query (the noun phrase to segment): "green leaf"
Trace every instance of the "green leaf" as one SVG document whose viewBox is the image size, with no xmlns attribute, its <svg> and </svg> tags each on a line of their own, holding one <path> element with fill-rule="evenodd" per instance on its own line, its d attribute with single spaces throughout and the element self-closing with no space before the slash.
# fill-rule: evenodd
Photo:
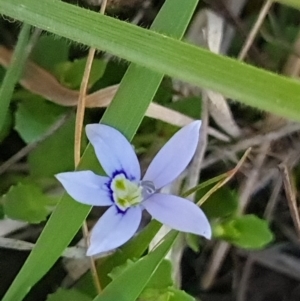
<svg viewBox="0 0 300 301">
<path fill-rule="evenodd" d="M 0 82 L 2 82 L 5 75 L 5 71 L 6 71 L 1 65 L 0 68 Z"/>
<path fill-rule="evenodd" d="M 26 143 L 30 143 L 35 141 L 41 138 L 50 128 L 55 122 L 57 122 L 66 111 L 67 109 L 46 101 L 40 97 L 35 95 L 24 95 L 25 99 L 21 100 L 18 106 L 16 113 L 15 129 Z"/>
<path fill-rule="evenodd" d="M 161 289 L 166 288 L 173 285 L 172 274 L 172 265 L 170 261 L 165 259 L 160 263 L 160 265 L 159 266 L 149 281 L 146 287 L 149 288 L 157 289 Z"/>
<path fill-rule="evenodd" d="M 228 175 L 227 173 L 223 173 L 206 181 L 199 184 L 186 191 L 184 191 L 181 195 L 181 197 L 185 198 L 192 194 L 193 193 L 197 192 L 197 195 L 200 197 L 204 195 L 204 193 L 203 192 L 206 192 L 211 188 L 213 187 L 212 185 L 220 181 L 225 179 Z M 202 193 L 202 189 L 203 191 Z"/>
<path fill-rule="evenodd" d="M 115 280 L 118 277 L 130 267 L 138 260 L 134 260 L 128 259 L 124 264 L 114 267 L 112 270 L 108 275 L 111 279 L 111 280 Z"/>
<path fill-rule="evenodd" d="M 184 292 L 176 289 L 172 287 L 173 283 L 172 276 L 172 266 L 169 260 L 164 259 L 159 266 L 150 279 L 144 290 L 142 292 L 139 299 L 145 301 L 163 301 L 180 300 L 184 301 L 195 300 L 191 297 Z M 126 263 L 113 269 L 109 276 L 114 280 L 116 279 L 134 265 L 134 263 L 132 260 L 128 260 Z"/>
<path fill-rule="evenodd" d="M 47 301 L 90 301 L 93 300 L 89 297 L 76 290 L 72 289 L 67 290 L 65 289 L 59 288 L 55 293 L 51 294 L 47 297 Z"/>
<path fill-rule="evenodd" d="M 4 194 L 9 190 L 11 186 L 16 185 L 19 183 L 23 183 L 26 177 L 25 175 L 20 173 L 21 172 L 10 172 L 6 174 L 6 176 L 1 178 L 0 185 L 0 196 Z"/>
<path fill-rule="evenodd" d="M 57 64 L 68 61 L 70 43 L 60 37 L 50 34 L 52 35 L 44 35 L 40 37 L 31 54 L 31 59 L 37 63 L 37 64 L 46 69 L 53 72 L 55 69 Z"/>
<path fill-rule="evenodd" d="M 300 10 L 300 4 L 299 0 L 275 0 L 275 1 L 283 4 L 288 5 Z"/>
<path fill-rule="evenodd" d="M 103 75 L 99 81 L 93 86 L 93 91 L 96 91 L 106 87 L 120 83 L 121 80 L 125 73 L 128 66 L 125 61 L 119 61 L 111 60 L 107 62 L 106 68 Z"/>
<path fill-rule="evenodd" d="M 101 259 L 97 261 L 97 268 L 98 274 L 101 280 L 101 286 L 105 287 L 112 281 L 108 275 L 112 270 L 115 266 L 119 266 L 123 264 L 128 260 L 133 260 L 140 257 L 147 251 L 149 244 L 152 240 L 160 228 L 161 224 L 155 220 L 152 220 L 146 227 L 133 238 L 113 254 L 105 258 Z M 91 296 L 95 296 L 97 294 L 95 288 L 93 284 L 93 280 L 90 272 L 89 272 L 81 278 L 75 285 L 77 289 Z"/>
<path fill-rule="evenodd" d="M 2 301 L 21 301 L 31 288 L 51 267 L 57 260 L 79 229 L 83 221 L 90 211 L 90 207 L 76 202 L 67 195 L 64 196 L 53 212 L 35 246 L 21 270 L 4 297 Z M 131 141 L 146 111 L 158 88 L 163 77 L 162 75 L 138 66 L 131 65 L 128 69 L 121 83 L 121 85 L 115 97 L 103 116 L 101 122 L 114 127 L 119 130 Z M 171 35 L 175 38 L 181 38 L 186 29 L 198 2 L 197 0 L 191 0 L 185 3 L 184 10 L 184 14 L 182 8 L 182 0 L 166 0 L 151 28 L 158 31 Z M 80 169 L 89 169 L 94 170 L 98 163 L 93 152 L 91 147 L 88 147 L 84 154 L 80 164 Z M 80 22 L 79 15 L 76 15 L 76 23 Z M 2 9 L 2 2 L 0 2 L 0 12 Z M 98 13 L 96 17 L 101 17 Z M 39 5 L 40 1 L 35 3 Z M 68 219 L 66 223 L 66 215 Z M 60 233 L 59 237 L 56 233 Z"/>
<path fill-rule="evenodd" d="M 74 145 L 74 133 L 75 117 L 73 116 L 59 129 L 51 136 L 41 143 L 30 153 L 28 157 L 28 161 L 30 168 L 31 175 L 37 178 L 44 177 L 51 177 L 57 173 L 65 171 L 72 170 L 74 165 L 73 159 Z"/>
<path fill-rule="evenodd" d="M 12 186 L 8 192 L 1 198 L 4 208 L 4 212 L 9 218 L 24 221 L 31 223 L 38 223 L 45 220 L 50 212 L 49 207 L 52 201 L 49 197 L 45 196 L 39 187 L 33 184 L 19 184 L 15 186 Z"/>
<path fill-rule="evenodd" d="M 174 242 L 178 234 L 179 233 L 175 231 L 173 231 L 167 235 L 164 240 L 156 249 L 146 256 L 135 263 L 124 272 L 112 282 L 103 290 L 102 294 L 96 297 L 93 301 L 135 301 L 139 296 L 146 286 L 150 279 L 157 269 Z"/>
<path fill-rule="evenodd" d="M 87 58 L 84 58 L 73 61 L 75 62 L 65 62 L 56 66 L 55 72 L 57 76 L 62 84 L 71 88 L 76 89 L 80 88 L 80 86 L 82 79 L 82 75 L 84 71 L 86 63 Z M 93 62 L 89 78 L 88 88 L 90 88 L 103 76 L 106 67 L 106 63 L 102 60 L 98 59 L 94 59 Z"/>
<path fill-rule="evenodd" d="M 195 299 L 194 298 L 183 291 L 175 288 L 173 287 L 169 287 L 165 289 L 146 289 L 141 295 L 140 300 L 145 301 L 195 301 Z"/>
<path fill-rule="evenodd" d="M 122 58 L 159 73 L 165 74 L 204 88 L 214 90 L 243 103 L 293 120 L 300 120 L 300 82 L 246 64 L 230 58 L 215 54 L 190 44 L 178 41 L 172 37 L 152 31 L 106 16 L 57 0 L 45 0 L 41 1 L 29 0 L 22 0 L 22 5 L 20 9 L 20 0 L 0 0 L 0 13 L 7 15 L 70 39 L 111 53 Z M 295 3 L 299 0 L 289 0 L 289 3 Z M 181 11 L 185 12 L 186 8 L 180 7 Z"/>
<path fill-rule="evenodd" d="M 201 115 L 201 99 L 198 97 L 189 97 L 172 103 L 167 105 L 168 107 L 181 113 L 191 117 L 195 119 L 199 119 Z"/>
<path fill-rule="evenodd" d="M 25 66 L 29 53 L 28 48 L 27 50 L 27 45 L 29 41 L 31 28 L 28 24 L 24 24 L 20 32 L 17 44 L 10 63 L 0 87 L 0 130 L 2 129 L 13 93 L 15 86 L 19 80 L 21 76 Z M 0 5 L 0 11 L 1 9 L 1 3 Z"/>
<path fill-rule="evenodd" d="M 175 288 L 169 288 L 169 292 L 171 293 L 171 297 L 169 301 L 195 301 L 195 298 L 191 296 L 185 292 L 181 290 L 179 290 Z"/>
<path fill-rule="evenodd" d="M 142 293 L 140 297 L 140 300 L 145 301 L 170 301 L 170 300 L 172 293 L 167 289 L 152 289 L 148 288 L 143 292 Z"/>
<path fill-rule="evenodd" d="M 162 105 L 166 105 L 172 103 L 173 89 L 173 84 L 172 79 L 168 77 L 164 77 L 164 78 L 155 96 L 154 101 Z"/>
<path fill-rule="evenodd" d="M 0 219 L 3 219 L 4 217 L 4 209 L 2 204 L 0 204 Z"/>
<path fill-rule="evenodd" d="M 163 289 L 173 285 L 173 281 L 171 276 L 172 270 L 172 266 L 170 261 L 165 259 L 160 263 L 160 265 L 159 266 L 152 276 L 147 285 L 146 288 L 157 289 Z M 117 279 L 117 278 L 135 263 L 133 260 L 128 259 L 126 263 L 120 266 L 115 267 L 109 274 L 109 277 L 113 280 Z"/>
<path fill-rule="evenodd" d="M 98 269 L 99 273 L 101 276 L 101 284 L 105 286 L 110 282 L 107 275 L 112 270 L 114 266 L 120 265 L 124 263 L 129 259 L 140 258 L 144 254 L 153 238 L 161 227 L 161 224 L 155 220 L 152 220 L 139 234 L 123 246 L 122 246 L 120 250 L 108 257 L 102 262 L 99 264 Z"/>
<path fill-rule="evenodd" d="M 5 118 L 2 128 L 0 130 L 0 142 L 1 142 L 9 135 L 12 125 L 13 121 L 12 112 L 9 110 L 8 110 L 6 115 Z"/>
<path fill-rule="evenodd" d="M 200 251 L 200 250 L 199 246 L 201 241 L 201 237 L 198 235 L 197 235 L 190 233 L 186 233 L 185 235 L 185 239 L 188 246 L 196 253 Z"/>
<path fill-rule="evenodd" d="M 218 225 L 214 231 L 215 236 L 223 239 L 239 247 L 249 249 L 259 249 L 264 247 L 273 240 L 274 237 L 273 234 L 269 228 L 267 221 L 261 219 L 254 215 L 244 215 L 246 216 L 237 217 Z"/>
<path fill-rule="evenodd" d="M 236 192 L 224 186 L 212 194 L 208 199 L 201 207 L 209 218 L 222 218 L 226 217 L 235 213 L 238 207 L 238 196 Z M 199 191 L 197 194 L 197 198 L 201 198 L 211 187 Z"/>
</svg>

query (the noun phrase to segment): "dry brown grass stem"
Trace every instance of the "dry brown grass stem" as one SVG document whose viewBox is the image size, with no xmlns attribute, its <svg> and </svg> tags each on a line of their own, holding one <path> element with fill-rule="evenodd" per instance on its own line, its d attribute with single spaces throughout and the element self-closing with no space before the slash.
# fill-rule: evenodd
<svg viewBox="0 0 300 301">
<path fill-rule="evenodd" d="M 294 225 L 299 241 L 300 241 L 300 223 L 299 210 L 297 205 L 296 194 L 296 190 L 291 174 L 290 170 L 289 170 L 287 165 L 283 163 L 279 164 L 279 168 L 281 172 L 284 186 L 287 200 L 291 215 Z"/>
<path fill-rule="evenodd" d="M 88 54 L 83 76 L 81 83 L 78 100 L 76 117 L 75 130 L 74 160 L 75 166 L 76 169 L 80 161 L 81 155 L 81 143 L 83 124 L 85 111 L 87 90 L 90 74 L 94 57 L 96 50 L 95 48 L 90 48 Z M 94 257 L 90 257 L 90 265 L 91 273 L 93 278 L 94 284 L 98 294 L 100 294 L 102 290 L 100 280 L 97 271 L 96 264 L 93 258 Z M 86 247 L 88 248 L 90 243 L 89 240 L 89 233 L 86 221 L 84 221 L 82 228 L 83 235 L 85 239 Z M 106 7 L 107 3 L 107 0 L 103 0 L 101 4 L 100 13 L 104 15 Z"/>
<path fill-rule="evenodd" d="M 267 0 L 264 5 L 260 11 L 259 15 L 257 19 L 242 48 L 242 49 L 239 54 L 238 57 L 239 60 L 244 60 L 258 33 L 265 19 L 265 18 L 269 11 L 273 3 L 273 1 L 271 0 Z"/>
</svg>

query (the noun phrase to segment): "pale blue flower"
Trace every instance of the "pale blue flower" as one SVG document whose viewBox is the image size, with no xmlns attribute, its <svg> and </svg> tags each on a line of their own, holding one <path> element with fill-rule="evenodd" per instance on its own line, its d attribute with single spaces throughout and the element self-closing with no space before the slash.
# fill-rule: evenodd
<svg viewBox="0 0 300 301">
<path fill-rule="evenodd" d="M 194 121 L 177 132 L 158 153 L 151 163 L 142 179 L 139 162 L 131 145 L 121 133 L 113 128 L 102 124 L 92 124 L 86 126 L 86 133 L 107 176 L 100 176 L 90 171 L 80 171 L 61 173 L 56 176 L 71 197 L 81 203 L 96 206 L 110 206 L 91 231 L 90 246 L 86 254 L 90 256 L 115 249 L 129 240 L 137 230 L 141 221 L 143 208 L 147 210 L 153 218 L 170 227 L 177 230 L 201 235 L 207 238 L 211 238 L 211 228 L 206 217 L 200 208 L 192 202 L 177 196 L 164 194 L 159 192 L 161 188 L 170 183 L 184 170 L 194 155 L 198 143 L 201 121 Z"/>
</svg>

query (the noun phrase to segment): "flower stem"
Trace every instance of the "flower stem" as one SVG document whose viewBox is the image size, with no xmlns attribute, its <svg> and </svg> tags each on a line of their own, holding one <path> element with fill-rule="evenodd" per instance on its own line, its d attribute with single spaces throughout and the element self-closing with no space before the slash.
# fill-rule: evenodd
<svg viewBox="0 0 300 301">
<path fill-rule="evenodd" d="M 95 53 L 96 49 L 91 47 L 89 50 L 87 59 L 83 76 L 81 83 L 78 101 L 77 108 L 75 128 L 75 134 L 74 157 L 75 169 L 78 165 L 81 157 L 81 143 L 83 123 L 85 111 L 85 106 L 87 90 L 90 74 Z M 90 257 L 90 266 L 91 272 L 94 282 L 94 284 L 98 294 L 100 294 L 102 290 L 99 277 L 98 276 L 96 265 L 93 257 Z M 86 244 L 87 249 L 89 245 L 89 233 L 86 221 L 83 223 L 82 230 L 83 234 Z M 105 13 L 106 6 L 107 4 L 107 0 L 103 0 L 101 6 L 100 11 L 101 15 Z"/>
</svg>

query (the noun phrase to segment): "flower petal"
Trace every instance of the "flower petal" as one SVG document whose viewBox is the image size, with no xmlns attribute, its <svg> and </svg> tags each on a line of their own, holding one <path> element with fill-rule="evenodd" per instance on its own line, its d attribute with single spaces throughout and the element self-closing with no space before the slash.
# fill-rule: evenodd
<svg viewBox="0 0 300 301">
<path fill-rule="evenodd" d="M 141 220 L 142 214 L 142 208 L 138 206 L 129 208 L 125 213 L 119 212 L 115 206 L 111 206 L 100 219 L 96 224 L 93 229 L 91 233 L 90 242 L 90 247 L 89 247 L 86 255 L 91 256 L 112 250 L 120 246 L 129 240 L 134 234 L 137 230 Z"/>
<path fill-rule="evenodd" d="M 145 208 L 150 214 L 153 218 L 170 227 L 177 230 L 197 234 L 203 236 L 207 238 L 211 238 L 211 228 L 209 223 L 205 215 L 201 209 L 196 205 L 190 201 L 173 195 L 171 195 L 156 193 L 143 202 L 142 204 Z"/>
<path fill-rule="evenodd" d="M 192 158 L 195 152 L 198 143 L 199 135 L 199 130 L 201 125 L 201 121 L 194 121 L 177 132 L 165 145 L 158 153 L 153 160 L 147 170 L 143 180 L 148 181 L 152 181 L 154 184 L 156 189 L 159 189 L 166 185 L 170 183 L 181 174 Z"/>
<path fill-rule="evenodd" d="M 63 186 L 69 195 L 75 200 L 81 203 L 89 205 L 98 206 L 103 206 L 112 205 L 112 201 L 110 197 L 109 192 L 105 184 L 109 182 L 109 178 L 97 175 L 90 171 L 76 171 L 74 172 L 68 172 L 57 174 L 56 177 L 60 182 Z"/>
<path fill-rule="evenodd" d="M 127 176 L 136 180 L 140 180 L 140 168 L 138 160 L 136 155 L 131 145 L 128 141 L 120 132 L 109 126 L 100 124 L 91 124 L 86 126 L 86 133 L 89 140 L 93 146 L 98 159 L 108 176 L 112 176 L 114 172 L 119 171 L 124 171 L 127 175 Z"/>
</svg>

